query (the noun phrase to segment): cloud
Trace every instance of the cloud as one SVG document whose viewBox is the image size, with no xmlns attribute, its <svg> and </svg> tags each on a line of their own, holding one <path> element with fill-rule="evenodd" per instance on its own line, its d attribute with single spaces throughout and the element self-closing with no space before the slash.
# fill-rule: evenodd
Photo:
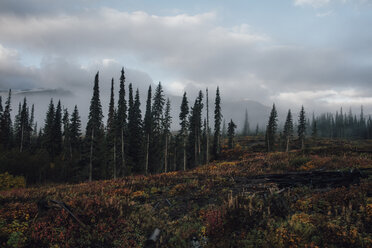
<svg viewBox="0 0 372 248">
<path fill-rule="evenodd" d="M 297 6 L 302 6 L 309 5 L 315 8 L 317 8 L 322 7 L 327 5 L 332 1 L 330 0 L 294 0 L 294 4 Z"/>
<path fill-rule="evenodd" d="M 297 6 L 310 6 L 314 8 L 319 8 L 328 6 L 331 4 L 336 3 L 340 4 L 351 3 L 360 5 L 361 4 L 368 4 L 372 3 L 372 1 L 370 0 L 294 0 L 294 5 Z"/>
<path fill-rule="evenodd" d="M 16 87 L 21 88 L 41 87 L 46 88 L 71 88 L 74 94 L 90 95 L 92 80 L 96 71 L 100 71 L 103 93 L 108 94 L 111 77 L 117 80 L 122 66 L 128 66 L 128 81 L 138 85 L 141 92 L 145 93 L 149 84 L 153 82 L 148 73 L 155 71 L 160 75 L 165 75 L 164 80 L 159 77 L 168 92 L 180 96 L 183 90 L 188 90 L 191 100 L 199 89 L 220 87 L 222 96 L 226 99 L 251 99 L 271 106 L 273 99 L 282 105 L 297 104 L 302 100 L 306 104 L 321 102 L 320 98 L 310 94 L 313 98 L 304 96 L 296 99 L 303 92 L 316 92 L 334 90 L 334 95 L 326 96 L 333 99 L 345 89 L 353 88 L 358 91 L 369 87 L 372 77 L 369 63 L 364 63 L 365 52 L 372 48 L 372 44 L 366 41 L 361 52 L 358 32 L 352 27 L 342 29 L 346 36 L 353 29 L 353 39 L 348 41 L 347 48 L 333 44 L 324 47 L 284 44 L 277 40 L 247 24 L 231 26 L 220 26 L 217 12 L 209 12 L 192 15 L 188 14 L 178 14 L 167 16 L 152 15 L 143 11 L 125 12 L 109 8 L 98 8 L 66 13 L 56 12 L 52 15 L 40 14 L 17 14 L 6 12 L 0 15 L 0 64 L 1 79 L 0 88 Z M 21 62 L 21 51 L 39 55 L 43 58 L 39 67 L 24 66 Z M 136 67 L 147 72 L 132 69 L 131 63 L 126 61 L 135 61 Z M 335 100 L 327 102 L 327 106 L 337 106 L 339 102 Z M 350 102 L 361 103 L 357 97 L 350 97 Z M 364 31 L 365 41 L 371 36 Z M 337 42 L 341 45 L 344 40 L 338 38 Z M 89 105 L 89 96 L 85 96 L 86 101 Z"/>
</svg>

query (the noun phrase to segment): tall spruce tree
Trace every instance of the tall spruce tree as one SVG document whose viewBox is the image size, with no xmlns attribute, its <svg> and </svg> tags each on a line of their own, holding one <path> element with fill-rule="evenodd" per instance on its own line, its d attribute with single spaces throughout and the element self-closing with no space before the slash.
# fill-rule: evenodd
<svg viewBox="0 0 372 248">
<path fill-rule="evenodd" d="M 146 109 L 143 126 L 144 133 L 145 147 L 145 174 L 147 175 L 149 171 L 149 149 L 150 143 L 152 139 L 152 108 L 151 104 L 152 96 L 152 91 L 151 86 L 150 84 L 148 91 L 146 105 Z"/>
<path fill-rule="evenodd" d="M 17 147 L 19 151 L 21 151 L 22 131 L 22 125 L 21 121 L 22 115 L 22 105 L 20 101 L 18 105 L 18 111 L 16 116 L 15 114 L 14 125 L 14 143 L 16 147 Z"/>
<path fill-rule="evenodd" d="M 194 167 L 200 164 L 201 160 L 201 146 L 202 124 L 202 118 L 203 100 L 203 96 L 202 91 L 199 91 L 199 95 L 195 101 L 194 105 L 191 109 L 191 114 L 189 118 L 189 139 L 188 143 L 189 147 L 189 151 L 190 163 L 191 167 Z"/>
<path fill-rule="evenodd" d="M 55 147 L 55 155 L 59 155 L 61 153 L 62 149 L 62 110 L 61 103 L 62 102 L 58 101 L 55 113 L 55 116 L 53 130 L 53 143 Z"/>
<path fill-rule="evenodd" d="M 235 130 L 237 126 L 236 125 L 232 120 L 232 118 L 228 125 L 227 133 L 228 137 L 228 145 L 229 149 L 232 149 L 234 146 L 234 144 Z"/>
<path fill-rule="evenodd" d="M 63 113 L 62 121 L 63 127 L 63 131 L 62 135 L 63 139 L 63 157 L 68 157 L 70 161 L 71 159 L 72 161 L 72 149 L 71 144 L 70 125 L 71 127 L 70 122 L 69 113 L 67 108 L 64 108 Z"/>
<path fill-rule="evenodd" d="M 9 90 L 8 97 L 5 103 L 4 111 L 3 112 L 0 121 L 0 144 L 2 144 L 4 148 L 9 148 L 11 147 L 12 133 L 11 109 L 11 90 Z"/>
<path fill-rule="evenodd" d="M 188 121 L 189 109 L 187 97 L 187 96 L 185 91 L 182 100 L 182 102 L 180 108 L 180 112 L 179 116 L 181 129 L 180 132 L 180 137 L 182 141 L 183 155 L 183 170 L 186 170 L 187 166 L 187 155 L 186 150 L 188 130 Z"/>
<path fill-rule="evenodd" d="M 166 104 L 164 113 L 163 126 L 163 132 L 165 145 L 164 146 L 164 172 L 168 172 L 168 152 L 169 146 L 170 132 L 170 128 L 172 120 L 171 113 L 170 115 L 171 106 L 169 98 L 168 97 Z"/>
<path fill-rule="evenodd" d="M 291 110 L 288 110 L 288 112 L 285 123 L 284 127 L 284 131 L 283 132 L 286 144 L 286 152 L 290 151 L 289 150 L 289 148 L 290 142 L 293 137 L 293 121 L 292 117 Z"/>
<path fill-rule="evenodd" d="M 79 112 L 77 106 L 78 105 L 75 105 L 73 113 L 71 115 L 70 123 L 71 121 L 70 128 L 70 134 L 71 146 L 73 151 L 79 153 L 81 152 L 81 134 L 82 136 L 81 129 L 81 122 Z"/>
<path fill-rule="evenodd" d="M 20 149 L 19 151 L 21 152 L 26 148 L 28 147 L 30 139 L 30 135 L 29 114 L 29 110 L 27 106 L 27 101 L 25 96 L 23 103 L 20 115 L 20 121 L 19 126 L 20 124 L 19 131 L 19 145 Z"/>
<path fill-rule="evenodd" d="M 53 99 L 51 99 L 48 108 L 48 112 L 47 110 L 45 121 L 43 134 L 44 134 L 43 142 L 43 146 L 45 147 L 49 154 L 49 159 L 53 161 L 55 156 L 54 136 L 53 127 L 54 129 L 55 113 L 55 109 L 53 101 Z"/>
<path fill-rule="evenodd" d="M 125 143 L 127 124 L 127 106 L 125 98 L 125 75 L 124 68 L 122 68 L 121 73 L 119 89 L 119 94 L 117 112 L 117 137 L 121 138 L 119 143 L 120 147 L 120 157 L 121 163 L 120 172 L 117 174 L 123 175 L 125 174 L 126 168 L 125 144 Z"/>
<path fill-rule="evenodd" d="M 136 91 L 135 99 L 133 99 L 133 93 L 132 84 L 129 84 L 129 98 L 128 121 L 128 136 L 129 134 L 128 141 L 129 141 L 128 150 L 130 155 L 132 171 L 136 173 L 139 173 L 143 171 L 142 166 L 143 156 L 142 147 L 143 149 L 142 139 L 143 135 L 142 128 L 142 119 L 140 107 L 140 98 L 138 88 Z"/>
<path fill-rule="evenodd" d="M 111 89 L 109 107 L 107 122 L 106 129 L 107 130 L 106 137 L 107 150 L 108 158 L 107 160 L 109 164 L 108 167 L 112 169 L 111 173 L 107 173 L 112 175 L 115 180 L 117 176 L 116 165 L 116 130 L 117 132 L 116 125 L 116 112 L 115 108 L 114 91 L 114 80 L 112 77 L 111 84 Z"/>
<path fill-rule="evenodd" d="M 266 141 L 267 151 L 270 152 L 273 150 L 275 143 L 275 137 L 278 125 L 277 122 L 277 112 L 275 106 L 275 104 L 274 103 L 270 114 L 270 115 L 266 130 Z"/>
<path fill-rule="evenodd" d="M 305 148 L 304 141 L 305 143 L 306 127 L 306 120 L 304 108 L 302 105 L 301 110 L 299 115 L 298 124 L 298 136 L 301 143 L 301 149 L 303 150 Z"/>
<path fill-rule="evenodd" d="M 206 159 L 206 164 L 209 164 L 209 135 L 210 137 L 209 128 L 209 99 L 208 88 L 206 88 L 206 116 L 207 114 L 206 121 L 205 125 L 206 123 L 205 132 L 206 130 L 205 137 L 206 143 L 205 147 Z"/>
<path fill-rule="evenodd" d="M 221 106 L 221 101 L 219 87 L 217 87 L 215 102 L 214 119 L 214 137 L 213 150 L 213 154 L 215 158 L 218 158 L 221 148 L 221 123 L 222 119 Z"/>
<path fill-rule="evenodd" d="M 93 165 L 98 166 L 100 165 L 99 156 L 101 155 L 100 146 L 102 144 L 103 130 L 103 123 L 102 121 L 103 117 L 102 108 L 99 95 L 99 73 L 98 71 L 95 77 L 93 90 L 93 94 L 90 105 L 88 120 L 86 128 L 86 140 L 90 147 L 89 162 L 89 181 L 92 181 L 93 177 Z"/>
<path fill-rule="evenodd" d="M 164 143 L 162 138 L 163 132 L 163 114 L 165 99 L 162 86 L 160 81 L 154 93 L 153 99 L 152 112 L 152 137 L 150 149 L 150 159 L 153 166 L 152 171 L 155 172 L 160 172 L 162 168 L 163 163 L 162 163 L 164 156 L 163 157 Z"/>
<path fill-rule="evenodd" d="M 28 129 L 29 133 L 28 138 L 29 136 L 29 142 L 28 140 L 29 145 L 32 145 L 32 140 L 35 139 L 36 135 L 34 135 L 35 118 L 34 117 L 34 104 L 32 104 L 30 117 L 29 121 L 29 125 Z"/>
</svg>

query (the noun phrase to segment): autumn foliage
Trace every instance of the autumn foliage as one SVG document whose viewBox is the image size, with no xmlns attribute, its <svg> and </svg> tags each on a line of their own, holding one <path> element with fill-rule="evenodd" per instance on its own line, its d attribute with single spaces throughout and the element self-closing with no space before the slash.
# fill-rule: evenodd
<svg viewBox="0 0 372 248">
<path fill-rule="evenodd" d="M 143 247 L 146 240 L 155 228 L 159 228 L 161 232 L 158 247 L 190 247 L 191 242 L 197 242 L 204 247 L 372 247 L 372 182 L 368 176 L 358 184 L 345 187 L 323 188 L 303 186 L 280 189 L 273 183 L 248 186 L 237 179 L 257 175 L 295 171 L 330 170 L 346 170 L 372 167 L 372 154 L 358 152 L 354 149 L 344 149 L 344 153 L 328 150 L 326 154 L 315 149 L 304 153 L 300 151 L 267 153 L 250 151 L 243 146 L 239 146 L 234 149 L 223 151 L 224 160 L 215 162 L 184 172 L 175 172 L 146 176 L 132 176 L 121 179 L 75 184 L 4 190 L 0 192 L 0 247 Z M 67 211 L 59 208 L 52 208 L 42 213 L 38 211 L 38 202 L 42 199 L 63 201 L 84 225 L 79 224 Z"/>
</svg>

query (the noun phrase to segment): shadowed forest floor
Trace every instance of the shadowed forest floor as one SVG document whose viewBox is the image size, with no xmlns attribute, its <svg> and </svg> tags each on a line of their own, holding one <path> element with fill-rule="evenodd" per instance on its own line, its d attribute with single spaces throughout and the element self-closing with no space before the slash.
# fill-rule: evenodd
<svg viewBox="0 0 372 248">
<path fill-rule="evenodd" d="M 220 160 L 185 172 L 173 172 L 148 176 L 132 176 L 116 180 L 98 181 L 69 185 L 46 186 L 34 188 L 16 189 L 0 192 L 0 243 L 2 247 L 143 247 L 148 236 L 157 228 L 161 231 L 156 246 L 161 247 L 372 247 L 372 141 L 339 141 L 323 140 L 313 141 L 305 151 L 294 150 L 289 153 L 282 152 L 264 153 L 262 141 L 255 138 L 240 138 L 235 149 L 223 151 Z M 66 203 L 68 211 L 53 204 L 53 200 Z M 70 215 L 69 210 L 76 216 L 77 220 Z"/>
</svg>

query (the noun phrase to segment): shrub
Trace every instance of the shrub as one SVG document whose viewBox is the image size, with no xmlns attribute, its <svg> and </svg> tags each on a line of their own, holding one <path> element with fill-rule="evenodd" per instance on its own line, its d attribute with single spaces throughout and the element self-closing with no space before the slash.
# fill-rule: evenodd
<svg viewBox="0 0 372 248">
<path fill-rule="evenodd" d="M 13 176 L 6 172 L 2 174 L 0 174 L 0 190 L 6 190 L 14 188 L 23 188 L 26 186 L 26 182 L 24 177 L 20 176 Z"/>
</svg>

